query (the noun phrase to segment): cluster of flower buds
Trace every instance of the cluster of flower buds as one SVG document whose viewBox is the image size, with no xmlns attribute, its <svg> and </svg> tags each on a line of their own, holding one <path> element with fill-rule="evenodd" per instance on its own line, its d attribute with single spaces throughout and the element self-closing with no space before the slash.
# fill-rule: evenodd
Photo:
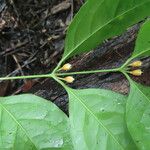
<svg viewBox="0 0 150 150">
<path fill-rule="evenodd" d="M 72 65 L 68 63 L 66 64 L 65 64 L 58 70 L 61 71 L 70 71 L 68 70 L 72 69 Z M 66 76 L 68 77 L 61 78 L 59 79 L 66 81 L 68 83 L 73 83 L 75 79 L 71 76 Z"/>
<path fill-rule="evenodd" d="M 129 72 L 129 73 L 135 76 L 141 76 L 143 72 L 142 71 L 141 69 L 138 69 L 134 70 Z M 138 60 L 139 61 L 135 61 L 128 65 L 131 67 L 141 67 L 142 66 L 142 62 Z"/>
</svg>

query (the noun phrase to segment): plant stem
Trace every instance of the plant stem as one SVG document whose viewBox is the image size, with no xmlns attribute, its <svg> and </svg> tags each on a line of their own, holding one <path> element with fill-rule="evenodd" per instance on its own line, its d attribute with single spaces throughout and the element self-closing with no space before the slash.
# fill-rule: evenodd
<svg viewBox="0 0 150 150">
<path fill-rule="evenodd" d="M 120 71 L 120 68 L 114 68 L 116 69 L 112 69 L 100 70 L 96 70 L 86 71 L 76 72 L 62 73 L 56 73 L 56 76 L 62 76 L 73 75 L 77 75 L 81 74 L 79 75 L 84 74 L 89 74 L 98 73 L 111 72 L 116 72 Z"/>
<path fill-rule="evenodd" d="M 7 77 L 1 77 L 0 80 L 10 80 L 25 79 L 40 78 L 54 78 L 55 74 L 57 76 L 65 76 L 70 75 L 85 74 L 91 74 L 95 73 L 110 72 L 115 72 L 120 71 L 120 68 L 115 68 L 117 69 L 113 69 L 99 70 L 95 70 L 87 71 L 75 72 L 63 73 L 59 73 L 53 74 L 55 73 L 48 74 L 36 75 L 22 76 L 9 77 L 5 76 Z"/>
<path fill-rule="evenodd" d="M 54 76 L 51 74 L 44 74 L 40 75 L 33 75 L 25 76 L 21 76 L 7 77 L 1 77 L 0 80 L 13 80 L 22 79 L 26 79 L 39 78 L 51 78 Z"/>
<path fill-rule="evenodd" d="M 62 85 L 62 87 L 66 89 L 68 86 L 57 77 L 55 76 L 53 76 L 53 79 L 61 85 Z"/>
<path fill-rule="evenodd" d="M 112 72 L 116 72 L 120 71 L 121 73 L 122 69 L 123 68 L 117 68 L 113 69 L 99 70 L 84 71 L 78 72 L 61 73 L 57 73 L 53 74 L 55 73 L 48 74 L 36 75 L 22 76 L 9 77 L 5 76 L 7 77 L 1 77 L 0 80 L 10 80 L 25 79 L 40 78 L 54 78 L 56 80 L 55 78 L 57 77 L 55 76 L 64 76 L 73 75 L 90 74 L 97 73 Z"/>
<path fill-rule="evenodd" d="M 132 80 L 131 79 L 127 73 L 125 72 L 121 72 L 124 74 L 128 81 Z"/>
<path fill-rule="evenodd" d="M 122 68 L 126 67 L 130 61 L 131 62 L 133 59 L 137 58 L 144 53 L 148 52 L 149 50 L 150 52 L 150 49 L 145 50 L 143 53 L 143 51 L 135 55 L 130 57 L 121 67 Z"/>
<path fill-rule="evenodd" d="M 53 71 L 52 74 L 56 74 L 55 73 L 61 66 L 64 61 L 64 59 L 61 59 L 57 66 L 56 67 Z"/>
<path fill-rule="evenodd" d="M 121 67 L 122 70 L 124 68 L 129 64 L 130 60 L 131 62 L 133 58 L 129 58 Z"/>
</svg>

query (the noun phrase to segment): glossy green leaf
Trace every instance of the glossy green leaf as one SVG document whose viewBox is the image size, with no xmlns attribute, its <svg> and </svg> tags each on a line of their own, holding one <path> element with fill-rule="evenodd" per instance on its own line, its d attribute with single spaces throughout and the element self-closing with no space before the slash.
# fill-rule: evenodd
<svg viewBox="0 0 150 150">
<path fill-rule="evenodd" d="M 68 119 L 66 115 L 53 104 L 39 97 L 32 95 L 20 95 L 18 96 L 4 97 L 0 98 L 0 150 L 52 150 L 56 149 L 67 150 L 71 150 L 71 144 L 68 129 Z"/>
<path fill-rule="evenodd" d="M 65 59 L 74 55 L 89 51 L 90 50 L 103 42 L 103 40 L 107 39 L 114 36 L 122 33 L 123 32 L 130 26 L 145 18 L 145 17 L 150 15 L 150 0 L 124 0 L 126 1 L 120 0 L 90 0 L 92 1 L 87 1 L 76 16 L 71 24 L 67 33 L 67 36 L 65 44 L 65 51 L 63 55 L 63 59 Z"/>
<path fill-rule="evenodd" d="M 150 20 L 148 21 L 146 21 L 141 28 L 137 38 L 136 43 L 135 49 L 132 56 L 133 57 L 146 56 L 150 56 Z"/>
<path fill-rule="evenodd" d="M 72 139 L 74 147 L 75 150 L 136 150 L 136 148 L 128 132 L 125 121 L 125 109 L 126 97 L 122 95 L 109 91 L 105 90 L 93 89 L 79 90 L 75 90 L 68 88 L 67 89 L 69 96 L 70 103 L 69 104 L 69 111 L 70 117 L 71 131 Z"/>
<path fill-rule="evenodd" d="M 150 146 L 150 87 L 146 87 L 142 85 L 136 83 L 130 79 L 131 88 L 130 91 L 129 97 L 127 101 L 126 111 L 126 115 L 127 125 L 131 135 L 134 140 L 136 144 L 139 148 L 141 150 L 149 150 Z"/>
</svg>

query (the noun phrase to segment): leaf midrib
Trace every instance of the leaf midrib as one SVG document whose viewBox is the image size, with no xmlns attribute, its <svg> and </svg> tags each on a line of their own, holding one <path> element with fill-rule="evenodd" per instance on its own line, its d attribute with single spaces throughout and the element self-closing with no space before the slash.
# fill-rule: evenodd
<svg viewBox="0 0 150 150">
<path fill-rule="evenodd" d="M 132 56 L 131 59 L 133 59 L 140 56 L 141 55 L 149 51 L 150 51 L 150 49 L 145 49 L 147 50 L 144 50 L 141 52 Z"/>
<path fill-rule="evenodd" d="M 6 114 L 7 112 L 8 114 L 14 121 L 23 131 L 26 135 L 35 148 L 38 150 L 38 149 L 28 134 L 24 128 L 17 120 L 5 107 L 6 106 L 2 106 L 4 105 L 0 102 L 0 105 L 5 112 L 6 110 Z"/>
<path fill-rule="evenodd" d="M 68 57 L 70 56 L 68 55 L 70 55 L 81 45 L 89 39 L 100 30 L 113 21 L 118 18 L 133 10 L 136 8 L 137 8 L 145 4 L 150 2 L 150 1 L 146 2 L 145 2 L 139 5 L 137 5 L 134 7 L 130 9 L 119 15 L 112 19 L 102 26 L 100 26 L 102 27 L 98 29 L 89 36 L 84 40 L 79 43 L 76 47 L 65 56 L 64 57 L 63 61 L 64 60 Z"/>
<path fill-rule="evenodd" d="M 138 88 L 138 86 L 132 81 L 133 82 L 132 84 L 133 84 L 134 87 L 141 93 L 141 95 L 143 95 L 147 101 L 150 103 L 150 99 L 141 91 L 140 88 Z M 131 79 L 132 80 L 132 79 Z"/>
<path fill-rule="evenodd" d="M 122 150 L 124 150 L 124 148 L 118 141 L 115 137 L 111 132 L 110 130 L 106 128 L 104 124 L 98 119 L 92 111 L 92 109 L 91 111 L 89 107 L 88 109 L 88 107 L 83 101 L 83 99 L 78 97 L 71 89 L 67 88 L 67 89 L 71 94 L 75 96 L 82 105 L 89 113 L 90 115 L 94 117 L 94 118 L 98 123 L 100 126 L 104 128 L 104 129 L 107 133 L 108 134 L 112 137 L 115 142 L 119 145 Z"/>
</svg>

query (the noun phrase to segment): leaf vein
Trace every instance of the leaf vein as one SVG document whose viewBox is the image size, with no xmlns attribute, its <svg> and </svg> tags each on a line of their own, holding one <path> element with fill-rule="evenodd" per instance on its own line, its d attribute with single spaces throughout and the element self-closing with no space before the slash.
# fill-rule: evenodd
<svg viewBox="0 0 150 150">
<path fill-rule="evenodd" d="M 9 113 L 8 114 L 14 121 L 14 123 L 15 121 L 17 125 L 21 128 L 28 138 L 35 148 L 38 150 L 38 149 L 28 134 L 24 128 L 16 119 L 3 105 L 0 101 L 0 105 L 3 110 L 7 112 L 5 113 Z"/>
<path fill-rule="evenodd" d="M 71 92 L 73 91 L 69 89 L 69 90 L 78 100 L 82 105 L 89 113 L 92 117 L 93 115 L 93 117 L 98 123 L 98 125 L 99 123 L 101 127 L 102 126 L 107 133 L 112 137 L 115 142 L 119 145 L 122 150 L 124 150 L 123 146 L 121 145 L 111 132 L 110 130 L 109 132 L 109 128 L 108 130 L 103 123 L 98 119 L 92 111 L 92 109 L 91 111 L 89 107 L 88 109 L 88 106 L 84 103 L 82 99 L 77 96 L 74 92 Z"/>
</svg>

